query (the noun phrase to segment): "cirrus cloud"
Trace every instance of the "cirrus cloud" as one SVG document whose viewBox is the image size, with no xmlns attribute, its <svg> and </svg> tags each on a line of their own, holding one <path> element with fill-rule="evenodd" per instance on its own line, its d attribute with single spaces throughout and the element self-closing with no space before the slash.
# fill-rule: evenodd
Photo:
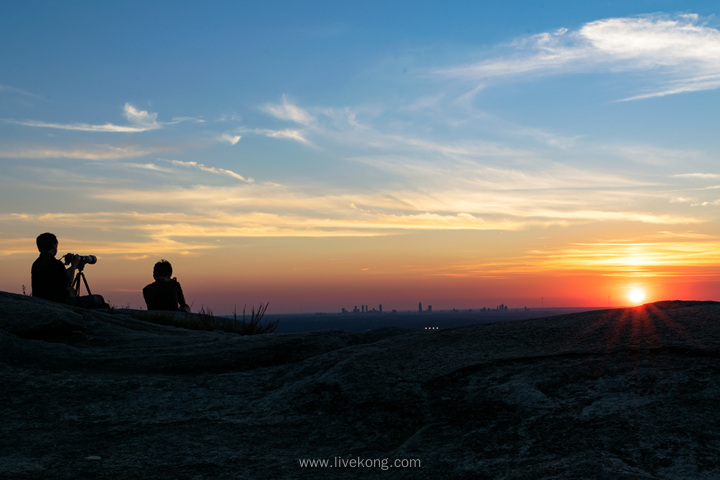
<svg viewBox="0 0 720 480">
<path fill-rule="evenodd" d="M 0 149 L 0 158 L 19 159 L 47 159 L 60 158 L 90 160 L 109 160 L 140 157 L 161 152 L 166 152 L 175 149 L 172 147 L 154 147 L 99 145 L 87 146 L 63 148 L 51 147 L 26 147 L 6 150 Z"/>
<path fill-rule="evenodd" d="M 214 167 L 210 167 L 203 164 L 194 161 L 190 161 L 168 160 L 172 165 L 187 167 L 191 167 L 199 169 L 199 170 L 211 173 L 228 176 L 247 183 L 253 183 L 254 179 L 245 177 L 234 172 L 223 168 Z"/>
<path fill-rule="evenodd" d="M 663 15 L 605 19 L 591 22 L 574 31 L 566 28 L 540 34 L 511 44 L 509 55 L 497 56 L 480 62 L 437 70 L 437 74 L 451 78 L 490 82 L 497 78 L 575 73 L 633 72 L 652 73 L 646 92 L 622 99 L 631 100 L 720 88 L 720 31 L 707 25 L 694 13 L 673 16 Z"/>
<path fill-rule="evenodd" d="M 312 124 L 315 120 L 313 116 L 305 110 L 288 101 L 287 97 L 283 94 L 282 99 L 282 103 L 278 105 L 274 104 L 267 104 L 261 109 L 265 112 L 281 120 L 287 120 L 304 125 Z"/>
<path fill-rule="evenodd" d="M 40 128 L 47 128 L 72 131 L 110 133 L 137 133 L 161 129 L 165 126 L 172 125 L 189 120 L 202 122 L 203 120 L 189 117 L 178 117 L 169 122 L 158 122 L 157 117 L 157 113 L 139 109 L 128 103 L 125 103 L 123 111 L 123 115 L 128 121 L 129 125 L 117 125 L 112 123 L 98 124 L 91 124 L 78 122 L 74 123 L 58 123 L 28 120 L 20 120 L 4 119 L 5 122 L 24 126 Z"/>
</svg>

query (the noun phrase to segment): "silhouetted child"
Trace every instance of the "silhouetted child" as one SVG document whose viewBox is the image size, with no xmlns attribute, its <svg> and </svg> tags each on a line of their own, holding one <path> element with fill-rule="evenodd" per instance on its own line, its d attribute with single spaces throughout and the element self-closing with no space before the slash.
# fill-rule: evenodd
<svg viewBox="0 0 720 480">
<path fill-rule="evenodd" d="M 148 285 L 143 288 L 143 294 L 148 310 L 181 311 L 190 313 L 190 308 L 185 301 L 181 286 L 176 278 L 171 278 L 172 272 L 172 265 L 166 260 L 162 259 L 154 265 L 153 272 L 154 282 Z"/>
</svg>

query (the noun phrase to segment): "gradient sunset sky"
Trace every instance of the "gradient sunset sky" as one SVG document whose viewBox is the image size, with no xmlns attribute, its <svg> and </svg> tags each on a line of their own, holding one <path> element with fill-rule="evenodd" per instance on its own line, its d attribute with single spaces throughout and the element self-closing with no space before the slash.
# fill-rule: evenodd
<svg viewBox="0 0 720 480">
<path fill-rule="evenodd" d="M 269 301 L 269 313 L 335 311 L 363 304 L 401 310 L 415 309 L 419 300 L 435 309 L 491 307 L 503 302 L 511 307 L 628 305 L 632 288 L 644 288 L 648 300 L 720 299 L 720 133 L 720 20 L 717 2 L 687 1 L 418 1 L 30 2 L 13 0 L 0 3 L 0 290 L 18 293 L 30 286 L 30 265 L 37 256 L 34 237 L 47 230 L 59 236 L 61 253 L 96 254 L 100 260 L 85 270 L 92 289 L 113 305 L 145 308 L 140 289 L 152 280 L 152 265 L 162 257 L 171 261 L 194 311 L 205 305 L 219 314 Z"/>
</svg>

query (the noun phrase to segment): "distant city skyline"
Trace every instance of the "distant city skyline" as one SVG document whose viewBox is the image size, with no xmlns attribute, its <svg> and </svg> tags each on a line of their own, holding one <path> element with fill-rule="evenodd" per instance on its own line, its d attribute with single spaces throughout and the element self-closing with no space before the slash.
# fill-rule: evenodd
<svg viewBox="0 0 720 480">
<path fill-rule="evenodd" d="M 388 311 L 415 309 L 419 300 L 437 310 L 508 306 L 621 306 L 666 299 L 717 300 L 720 289 L 720 173 L 716 107 L 720 102 L 720 25 L 717 2 L 704 1 L 410 2 L 160 2 L 9 2 L 0 4 L 0 290 L 19 293 L 29 287 L 36 235 L 48 231 L 58 236 L 61 251 L 99 257 L 85 272 L 91 288 L 113 305 L 143 308 L 141 288 L 152 280 L 152 265 L 168 258 L 192 308 L 208 307 L 218 314 L 269 302 L 269 313 L 338 312 L 368 298 Z"/>
</svg>

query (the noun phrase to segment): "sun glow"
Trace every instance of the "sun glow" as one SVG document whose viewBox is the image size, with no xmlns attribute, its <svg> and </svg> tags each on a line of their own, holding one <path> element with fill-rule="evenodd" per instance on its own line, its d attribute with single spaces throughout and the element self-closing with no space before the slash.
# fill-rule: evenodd
<svg viewBox="0 0 720 480">
<path fill-rule="evenodd" d="M 639 305 L 643 303 L 646 297 L 645 291 L 641 288 L 632 288 L 628 293 L 628 299 L 632 305 Z"/>
</svg>

